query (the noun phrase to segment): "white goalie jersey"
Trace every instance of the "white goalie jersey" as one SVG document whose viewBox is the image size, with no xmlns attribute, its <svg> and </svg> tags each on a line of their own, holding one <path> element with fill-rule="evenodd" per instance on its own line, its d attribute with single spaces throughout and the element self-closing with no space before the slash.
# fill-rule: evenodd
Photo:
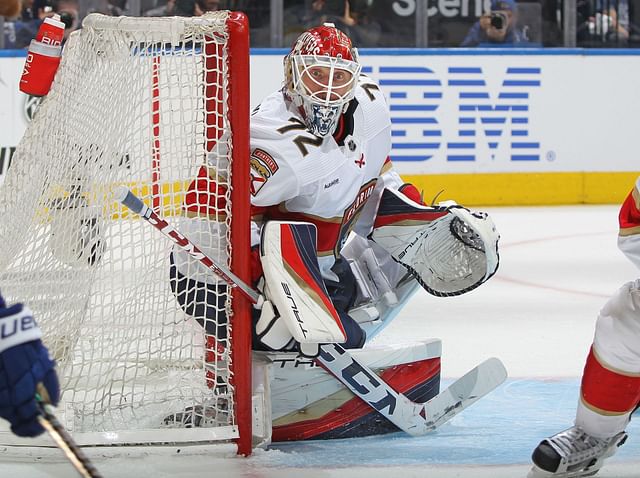
<svg viewBox="0 0 640 478">
<path fill-rule="evenodd" d="M 267 97 L 252 113 L 251 127 L 250 184 L 252 211 L 252 245 L 259 244 L 262 223 L 269 220 L 312 223 L 317 229 L 317 254 L 321 274 L 326 279 L 336 281 L 337 277 L 331 270 L 353 232 L 365 240 L 356 249 L 372 248 L 376 263 L 366 270 L 382 268 L 386 281 L 378 280 L 375 286 L 384 285 L 379 295 L 389 297 L 409 272 L 428 292 L 441 296 L 456 295 L 474 289 L 494 274 L 498 264 L 497 247 L 498 234 L 486 215 L 472 215 L 465 208 L 446 206 L 428 206 L 407 198 L 401 177 L 395 172 L 388 157 L 391 147 L 391 123 L 389 110 L 383 94 L 375 83 L 362 75 L 354 97 L 341 116 L 335 134 L 322 137 L 312 135 L 281 90 Z M 222 261 L 225 252 L 215 247 L 211 238 L 224 234 L 221 223 L 210 224 L 223 205 L 216 203 L 203 213 L 201 206 L 189 204 L 190 191 L 185 205 L 190 223 L 181 226 L 188 238 L 201 237 L 198 246 L 210 257 Z M 180 251 L 174 251 L 174 260 L 178 270 L 198 281 L 207 282 L 215 281 L 211 274 Z M 216 167 L 226 154 L 219 147 L 208 155 L 205 175 L 216 178 Z M 400 257 L 395 253 L 405 247 L 404 241 L 415 244 L 411 256 Z M 403 217 L 408 214 L 414 227 L 407 229 Z M 372 247 L 367 241 L 372 238 L 382 247 Z M 451 264 L 450 257 L 461 258 L 461 263 Z M 448 223 L 462 213 L 466 218 Z M 389 197 L 384 206 L 380 205 L 384 197 Z M 355 257 L 346 257 L 353 266 Z M 211 188 L 211 180 L 203 185 Z"/>
<path fill-rule="evenodd" d="M 390 135 L 391 122 L 387 104 L 383 94 L 375 83 L 362 75 L 355 96 L 342 116 L 335 134 L 321 138 L 310 133 L 297 112 L 293 109 L 280 90 L 271 94 L 252 112 L 251 123 L 250 190 L 253 208 L 252 245 L 259 244 L 262 220 L 302 221 L 313 223 L 317 229 L 318 258 L 323 276 L 335 280 L 331 269 L 350 233 L 354 231 L 366 236 L 371 230 L 379 199 L 385 187 L 395 189 L 402 185 L 402 179 L 393 169 L 388 156 L 391 148 Z M 187 237 L 195 238 L 198 245 L 208 256 L 225 261 L 225 254 L 211 238 L 224 233 L 224 226 L 218 218 L 225 205 L 215 201 L 206 208 L 188 201 L 191 195 L 187 194 L 185 204 L 187 215 L 180 227 Z M 226 155 L 224 137 L 210 154 L 200 173 L 207 181 L 194 181 L 189 192 L 202 187 L 204 195 L 213 188 L 212 183 Z M 208 271 L 179 251 L 174 251 L 174 259 L 179 271 L 189 271 L 190 278 L 209 283 L 217 281 Z"/>
<path fill-rule="evenodd" d="M 251 132 L 251 186 L 252 204 L 269 219 L 310 222 L 316 225 L 318 233 L 318 254 L 323 275 L 331 277 L 330 269 L 352 230 L 365 235 L 370 232 L 380 195 L 385 187 L 399 188 L 403 181 L 393 170 L 389 160 L 391 123 L 387 105 L 383 95 L 375 83 L 363 76 L 360 80 L 355 96 L 342 116 L 335 134 L 320 138 L 309 133 L 301 119 L 291 111 L 282 93 L 276 92 L 265 99 L 252 115 Z"/>
</svg>

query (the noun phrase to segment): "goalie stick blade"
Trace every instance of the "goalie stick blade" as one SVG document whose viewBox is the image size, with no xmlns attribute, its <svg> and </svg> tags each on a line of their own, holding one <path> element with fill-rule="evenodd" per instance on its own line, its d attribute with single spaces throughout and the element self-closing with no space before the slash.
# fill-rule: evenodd
<svg viewBox="0 0 640 478">
<path fill-rule="evenodd" d="M 432 399 L 425 403 L 425 410 L 429 428 L 434 429 L 442 425 L 459 413 L 492 391 L 504 382 L 507 377 L 507 372 L 502 362 L 496 358 L 490 358 L 481 363 L 453 383 L 446 389 Z"/>
<path fill-rule="evenodd" d="M 398 393 L 338 344 L 327 344 L 322 346 L 317 360 L 356 395 L 403 431 L 413 436 L 421 436 L 437 428 L 503 383 L 507 375 L 506 369 L 499 359 L 491 358 L 483 362 L 457 380 L 448 388 L 425 403 L 414 403 L 403 394 Z"/>
</svg>

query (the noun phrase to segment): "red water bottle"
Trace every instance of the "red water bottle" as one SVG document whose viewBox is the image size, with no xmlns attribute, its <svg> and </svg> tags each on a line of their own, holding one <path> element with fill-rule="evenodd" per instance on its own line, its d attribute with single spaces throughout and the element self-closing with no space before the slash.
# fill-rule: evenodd
<svg viewBox="0 0 640 478">
<path fill-rule="evenodd" d="M 41 25 L 35 39 L 31 41 L 20 82 L 20 90 L 27 94 L 35 96 L 45 96 L 49 91 L 61 59 L 62 42 L 64 34 L 65 25 L 60 20 L 60 16 L 56 14 L 52 17 L 46 18 Z"/>
</svg>

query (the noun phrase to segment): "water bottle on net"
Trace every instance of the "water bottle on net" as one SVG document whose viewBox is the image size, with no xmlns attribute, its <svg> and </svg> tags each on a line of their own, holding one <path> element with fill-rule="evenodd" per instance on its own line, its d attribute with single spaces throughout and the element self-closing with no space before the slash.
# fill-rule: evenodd
<svg viewBox="0 0 640 478">
<path fill-rule="evenodd" d="M 60 19 L 60 15 L 56 14 L 51 17 L 45 19 L 41 25 L 35 39 L 31 41 L 19 85 L 22 92 L 34 96 L 45 96 L 49 91 L 61 59 L 62 42 L 64 35 L 65 24 Z"/>
</svg>

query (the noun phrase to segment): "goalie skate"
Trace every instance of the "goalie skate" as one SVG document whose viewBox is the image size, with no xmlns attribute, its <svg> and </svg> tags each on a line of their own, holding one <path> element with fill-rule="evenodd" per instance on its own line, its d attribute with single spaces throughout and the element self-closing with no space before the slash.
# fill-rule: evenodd
<svg viewBox="0 0 640 478">
<path fill-rule="evenodd" d="M 527 478 L 570 478 L 585 477 L 595 475 L 601 468 L 605 459 L 614 455 L 618 447 L 624 443 L 627 437 L 626 432 L 621 432 L 613 437 L 606 439 L 599 439 L 588 434 L 579 427 L 575 426 L 542 441 L 534 451 L 532 457 L 534 465 Z"/>
<path fill-rule="evenodd" d="M 229 413 L 228 400 L 221 398 L 209 400 L 206 404 L 190 406 L 186 408 L 181 412 L 174 413 L 164 418 L 163 421 L 164 427 L 171 428 L 180 428 L 215 427 L 229 424 Z"/>
</svg>

